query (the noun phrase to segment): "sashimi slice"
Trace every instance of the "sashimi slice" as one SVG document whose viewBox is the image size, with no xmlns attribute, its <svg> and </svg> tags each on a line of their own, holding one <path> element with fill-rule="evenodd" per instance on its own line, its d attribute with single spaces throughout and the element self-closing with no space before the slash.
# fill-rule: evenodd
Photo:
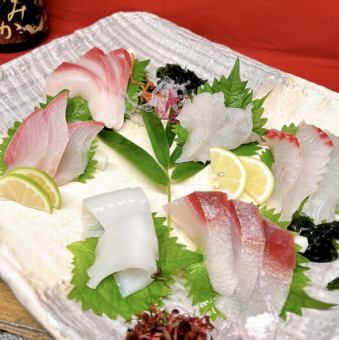
<svg viewBox="0 0 339 340">
<path fill-rule="evenodd" d="M 263 225 L 266 240 L 263 265 L 256 285 L 248 302 L 243 310 L 242 316 L 242 320 L 247 337 L 251 337 L 255 338 L 260 335 L 263 339 L 274 332 L 279 321 L 279 314 L 286 301 L 289 292 L 296 261 L 294 243 L 294 239 L 292 234 L 270 222 L 265 220 Z"/>
<path fill-rule="evenodd" d="M 324 175 L 328 171 L 327 166 L 330 159 L 330 154 L 333 148 L 333 143 L 326 133 L 312 125 L 301 122 L 299 126 L 296 136 L 299 140 L 303 162 L 294 185 L 284 198 L 282 213 L 283 218 L 286 220 L 290 220 L 293 214 L 299 207 L 303 200 L 308 196 L 316 191 Z"/>
<path fill-rule="evenodd" d="M 274 159 L 274 163 L 272 169 L 274 175 L 275 183 L 273 192 L 270 198 L 267 202 L 267 206 L 274 208 L 278 211 L 282 210 L 283 202 L 287 194 L 293 187 L 299 175 L 303 163 L 300 144 L 297 137 L 285 132 L 274 130 L 269 130 L 265 136 L 266 145 L 270 148 L 273 153 Z"/>
<path fill-rule="evenodd" d="M 70 138 L 63 154 L 54 179 L 58 185 L 62 185 L 71 181 L 83 173 L 88 163 L 88 154 L 93 140 L 104 127 L 103 123 L 88 121 L 80 122 L 69 124 Z"/>
<path fill-rule="evenodd" d="M 333 148 L 330 155 L 330 160 L 327 164 L 327 171 L 320 182 L 317 190 L 311 194 L 309 198 L 304 205 L 303 212 L 312 218 L 316 224 L 322 223 L 323 221 L 332 222 L 335 218 L 336 207 L 339 202 L 339 137 L 329 134 L 329 136 L 333 143 Z"/>
<path fill-rule="evenodd" d="M 240 246 L 239 234 L 240 226 L 233 203 L 227 200 L 227 194 L 220 192 L 195 192 L 189 195 L 172 202 L 164 208 L 177 225 L 185 231 L 190 236 L 203 246 L 204 250 L 205 260 L 211 283 L 215 291 L 226 296 L 230 296 L 238 286 L 238 279 L 236 274 L 235 263 L 236 251 Z"/>
<path fill-rule="evenodd" d="M 143 191 L 139 188 L 129 188 L 111 192 L 84 199 L 83 204 L 83 215 L 85 224 L 89 222 L 93 230 L 100 231 L 101 228 L 100 238 L 96 250 L 96 260 L 88 272 L 90 279 L 87 286 L 94 288 L 106 277 L 115 273 L 115 277 L 123 296 L 127 296 L 143 288 L 152 281 L 152 276 L 157 270 L 156 260 L 158 259 L 158 242 L 150 210 L 147 199 Z M 83 226 L 88 229 L 88 224 Z M 95 219 L 97 223 L 95 226 Z"/>
<path fill-rule="evenodd" d="M 44 112 L 42 109 L 38 109 L 25 118 L 13 137 L 6 150 L 4 157 L 5 164 L 9 170 L 18 167 L 23 167 L 21 166 L 30 167 L 41 168 L 43 164 L 43 160 L 44 156 L 47 152 L 48 138 L 48 131 L 46 122 L 44 118 Z"/>
<path fill-rule="evenodd" d="M 76 96 L 80 96 L 87 100 L 93 119 L 104 123 L 106 127 L 120 129 L 124 121 L 125 107 L 125 96 L 128 84 L 131 67 L 131 59 L 129 53 L 124 49 L 119 49 L 106 54 L 98 48 L 94 48 L 81 57 L 77 64 L 68 63 L 64 63 L 57 68 L 49 77 L 44 91 L 45 94 L 55 95 L 65 88 L 69 90 L 72 97 Z"/>
<path fill-rule="evenodd" d="M 68 92 L 63 92 L 51 101 L 45 109 L 44 112 L 44 118 L 46 121 L 46 127 L 48 132 L 48 136 L 47 151 L 44 156 L 42 166 L 39 168 L 47 173 L 52 177 L 54 177 L 57 171 L 59 164 L 67 146 L 69 141 L 70 136 L 70 132 L 66 120 L 66 110 L 68 98 Z"/>
</svg>

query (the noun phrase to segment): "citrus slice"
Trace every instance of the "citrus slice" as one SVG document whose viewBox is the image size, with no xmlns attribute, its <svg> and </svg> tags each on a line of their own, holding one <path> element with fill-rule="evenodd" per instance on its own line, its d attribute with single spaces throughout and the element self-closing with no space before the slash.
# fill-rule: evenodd
<svg viewBox="0 0 339 340">
<path fill-rule="evenodd" d="M 9 172 L 9 174 L 20 174 L 30 178 L 34 181 L 44 189 L 48 195 L 52 203 L 52 207 L 59 209 L 61 206 L 61 197 L 58 186 L 50 176 L 46 173 L 40 170 L 33 168 L 23 167 L 19 167 Z"/>
<path fill-rule="evenodd" d="M 245 193 L 244 191 L 238 199 L 241 201 L 243 201 L 249 203 L 257 204 L 255 200 L 245 191 Z"/>
<path fill-rule="evenodd" d="M 38 184 L 30 178 L 23 175 L 17 174 L 10 174 L 5 176 L 0 179 L 0 196 L 14 201 L 28 207 L 37 209 L 45 211 L 51 214 L 53 206 L 50 199 L 48 195 L 44 189 Z"/>
<path fill-rule="evenodd" d="M 271 171 L 266 164 L 261 161 L 257 159 L 245 156 L 241 156 L 239 157 L 245 168 L 247 176 L 246 181 L 245 192 L 253 199 L 256 204 L 261 204 L 265 202 L 271 195 L 274 187 L 274 179 L 273 175 Z"/>
<path fill-rule="evenodd" d="M 243 192 L 245 188 L 246 180 L 246 171 L 244 166 L 238 157 L 233 153 L 223 148 L 214 147 L 210 149 L 210 156 L 213 179 L 213 184 L 215 189 L 225 191 L 229 196 L 231 198 L 235 199 L 240 197 Z"/>
</svg>

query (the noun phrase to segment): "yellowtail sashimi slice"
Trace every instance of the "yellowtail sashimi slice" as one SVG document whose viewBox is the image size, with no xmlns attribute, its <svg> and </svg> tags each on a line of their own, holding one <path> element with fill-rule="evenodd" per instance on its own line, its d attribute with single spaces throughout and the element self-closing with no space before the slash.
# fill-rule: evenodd
<svg viewBox="0 0 339 340">
<path fill-rule="evenodd" d="M 11 174 L 6 176 L 5 176 L 0 179 L 0 196 L 16 202 L 28 207 L 45 211 L 45 212 L 52 213 L 52 204 L 50 199 L 48 195 L 44 189 L 38 184 L 30 178 L 23 175 L 15 174 Z"/>
<path fill-rule="evenodd" d="M 40 170 L 33 168 L 27 168 L 23 167 L 14 169 L 7 174 L 20 174 L 25 176 L 31 179 L 38 184 L 45 190 L 49 197 L 52 203 L 53 207 L 59 209 L 61 206 L 61 197 L 60 192 L 58 187 L 52 178 L 46 173 Z"/>
</svg>

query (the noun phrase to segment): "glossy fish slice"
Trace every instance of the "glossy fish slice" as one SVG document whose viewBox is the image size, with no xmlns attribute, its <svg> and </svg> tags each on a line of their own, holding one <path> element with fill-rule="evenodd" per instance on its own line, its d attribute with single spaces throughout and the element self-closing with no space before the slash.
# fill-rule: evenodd
<svg viewBox="0 0 339 340">
<path fill-rule="evenodd" d="M 71 181 L 81 175 L 84 171 L 88 163 L 88 155 L 92 142 L 99 132 L 103 129 L 104 125 L 103 123 L 89 121 L 87 122 L 80 122 L 69 124 L 70 138 L 61 160 L 56 174 L 54 179 L 58 185 L 62 185 Z"/>
<path fill-rule="evenodd" d="M 317 190 L 311 194 L 309 198 L 304 205 L 303 212 L 312 218 L 317 225 L 323 221 L 331 222 L 335 220 L 335 214 L 337 206 L 339 202 L 339 137 L 328 134 L 333 143 L 333 148 L 330 154 L 330 159 L 327 165 L 327 171 L 320 182 Z"/>
<path fill-rule="evenodd" d="M 284 198 L 282 213 L 283 218 L 286 220 L 291 220 L 293 213 L 297 210 L 304 199 L 308 196 L 316 191 L 324 175 L 328 170 L 327 165 L 330 159 L 330 154 L 333 148 L 333 143 L 326 133 L 312 125 L 301 122 L 299 126 L 296 136 L 299 140 L 303 162 L 298 176 L 293 186 Z"/>
<path fill-rule="evenodd" d="M 291 134 L 276 130 L 269 130 L 265 136 L 265 143 L 272 151 L 274 158 L 274 163 L 272 168 L 275 184 L 273 192 L 270 198 L 267 202 L 267 206 L 274 208 L 278 211 L 282 210 L 284 200 L 287 194 L 292 188 L 296 182 L 302 167 L 302 157 L 300 144 L 297 138 Z"/>
<path fill-rule="evenodd" d="M 238 220 L 233 203 L 227 200 L 227 194 L 220 192 L 195 192 L 187 196 L 174 201 L 164 207 L 176 224 L 203 247 L 205 256 L 205 260 L 211 283 L 215 291 L 222 295 L 231 296 L 238 286 L 238 279 L 236 273 L 235 265 L 236 249 L 239 249 L 240 243 L 238 232 L 240 228 Z"/>
</svg>

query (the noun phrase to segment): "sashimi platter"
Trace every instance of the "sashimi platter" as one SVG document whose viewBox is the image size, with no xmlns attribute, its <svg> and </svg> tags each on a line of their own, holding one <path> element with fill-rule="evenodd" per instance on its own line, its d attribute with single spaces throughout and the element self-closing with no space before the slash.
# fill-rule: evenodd
<svg viewBox="0 0 339 340">
<path fill-rule="evenodd" d="M 339 267 L 336 263 L 338 256 L 339 224 L 336 220 L 339 197 L 339 111 L 317 118 L 320 104 L 329 96 L 339 101 L 335 94 L 315 85 L 314 97 L 304 89 L 310 84 L 290 75 L 295 82 L 289 92 L 280 90 L 283 86 L 262 75 L 259 88 L 254 80 L 264 66 L 248 68 L 249 59 L 229 50 L 223 66 L 206 71 L 192 64 L 164 58 L 162 63 L 138 45 L 127 41 L 104 46 L 93 41 L 73 58 L 61 58 L 42 79 L 36 101 L 25 105 L 29 108 L 20 120 L 11 120 L 1 137 L 0 152 L 0 274 L 9 284 L 22 302 L 56 339 L 274 339 L 303 338 L 318 339 L 339 338 L 335 320 L 327 334 L 326 325 L 313 326 L 312 321 L 338 318 Z M 146 17 L 150 26 L 153 19 L 168 35 L 187 36 L 186 48 L 191 48 L 200 38 L 158 18 L 141 13 L 112 15 L 99 29 L 115 20 L 127 22 L 135 15 Z M 297 102 L 291 99 L 298 94 L 310 114 L 291 115 Z M 298 323 L 315 329 L 297 329 Z M 304 85 L 303 91 L 297 90 L 297 80 Z M 312 270 L 323 278 L 313 280 Z"/>
</svg>

